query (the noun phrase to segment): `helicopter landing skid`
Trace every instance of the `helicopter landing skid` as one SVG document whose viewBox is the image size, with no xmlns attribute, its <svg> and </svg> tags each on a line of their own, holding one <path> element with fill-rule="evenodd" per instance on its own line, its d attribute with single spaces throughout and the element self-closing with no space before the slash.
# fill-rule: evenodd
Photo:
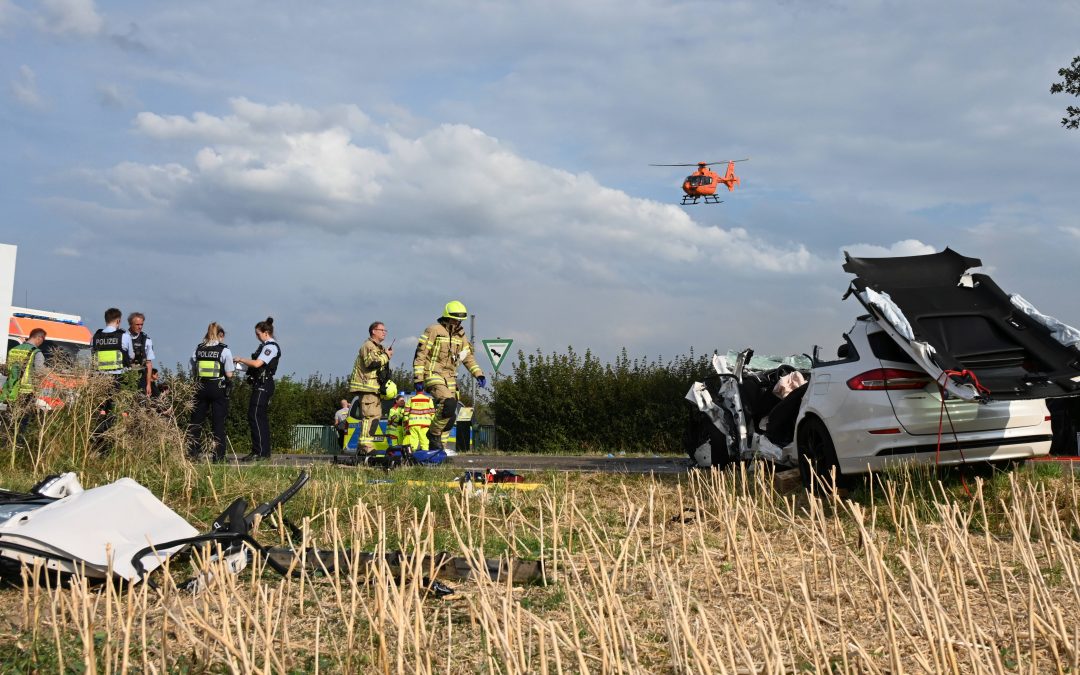
<svg viewBox="0 0 1080 675">
<path fill-rule="evenodd" d="M 712 195 L 698 195 L 696 196 L 684 195 L 681 204 L 684 205 L 692 205 L 697 204 L 699 199 L 704 199 L 706 204 L 718 204 L 724 202 L 717 197 Z"/>
</svg>

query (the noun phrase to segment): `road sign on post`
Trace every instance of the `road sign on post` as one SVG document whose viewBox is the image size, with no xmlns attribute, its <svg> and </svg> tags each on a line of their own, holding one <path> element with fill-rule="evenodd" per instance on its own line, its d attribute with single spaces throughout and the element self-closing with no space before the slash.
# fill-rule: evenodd
<svg viewBox="0 0 1080 675">
<path fill-rule="evenodd" d="M 513 341 L 512 339 L 506 339 L 498 338 L 496 339 L 486 339 L 482 341 L 494 371 L 497 373 L 511 346 Z"/>
</svg>

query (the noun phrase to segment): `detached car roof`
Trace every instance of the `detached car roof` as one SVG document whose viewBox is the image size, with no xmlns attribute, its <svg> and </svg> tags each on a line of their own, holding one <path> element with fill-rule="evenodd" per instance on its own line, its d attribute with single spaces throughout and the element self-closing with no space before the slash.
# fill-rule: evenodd
<svg viewBox="0 0 1080 675">
<path fill-rule="evenodd" d="M 1019 296 L 1006 294 L 988 275 L 968 272 L 983 265 L 979 258 L 966 257 L 948 248 L 941 252 L 927 255 L 889 258 L 856 258 L 846 254 L 843 269 L 855 275 L 850 288 L 882 326 L 895 328 L 898 322 L 887 301 L 891 300 L 908 324 L 888 332 L 909 352 L 922 350 L 944 372 L 969 370 L 992 399 L 1013 400 L 1080 395 L 1080 332 L 1037 311 Z M 885 293 L 884 305 L 871 300 Z"/>
</svg>

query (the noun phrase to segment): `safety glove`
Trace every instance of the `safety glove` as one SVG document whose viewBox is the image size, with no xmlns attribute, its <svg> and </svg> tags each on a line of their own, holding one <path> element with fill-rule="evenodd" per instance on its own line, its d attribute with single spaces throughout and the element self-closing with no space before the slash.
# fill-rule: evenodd
<svg viewBox="0 0 1080 675">
<path fill-rule="evenodd" d="M 476 380 L 480 388 L 486 388 L 486 377 L 482 375 L 476 378 Z"/>
</svg>

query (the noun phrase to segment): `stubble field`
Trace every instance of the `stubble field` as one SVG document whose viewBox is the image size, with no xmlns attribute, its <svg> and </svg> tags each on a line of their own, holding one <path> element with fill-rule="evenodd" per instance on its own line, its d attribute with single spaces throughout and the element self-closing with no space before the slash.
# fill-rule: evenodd
<svg viewBox="0 0 1080 675">
<path fill-rule="evenodd" d="M 393 473 L 313 466 L 311 482 L 282 511 L 304 531 L 300 542 L 273 516 L 256 533 L 260 543 L 376 554 L 374 565 L 326 574 L 308 564 L 286 578 L 258 563 L 236 576 L 196 559 L 154 574 L 155 586 L 19 585 L 3 590 L 0 605 L 0 668 L 7 672 L 274 672 L 487 673 L 1078 672 L 1080 589 L 1078 487 L 1071 473 L 1044 466 L 974 476 L 915 471 L 878 477 L 845 498 L 776 493 L 770 475 L 712 471 L 674 477 L 547 474 L 530 476 L 542 489 L 465 492 L 435 484 L 453 477 L 451 469 L 406 469 Z M 87 486 L 132 474 L 201 531 L 237 495 L 261 502 L 290 484 L 295 469 L 194 465 L 164 457 L 149 463 L 116 458 L 83 466 Z M 429 592 L 419 557 L 442 551 L 467 558 L 480 570 L 483 557 L 543 560 L 543 579 L 523 584 L 493 581 L 485 574 L 446 583 L 456 592 L 442 599 Z M 197 595 L 177 588 L 176 582 L 208 568 L 214 574 Z M 392 568 L 379 561 L 391 550 L 418 555 L 413 564 Z M 9 487 L 26 488 L 34 476 L 17 470 Z"/>
</svg>

